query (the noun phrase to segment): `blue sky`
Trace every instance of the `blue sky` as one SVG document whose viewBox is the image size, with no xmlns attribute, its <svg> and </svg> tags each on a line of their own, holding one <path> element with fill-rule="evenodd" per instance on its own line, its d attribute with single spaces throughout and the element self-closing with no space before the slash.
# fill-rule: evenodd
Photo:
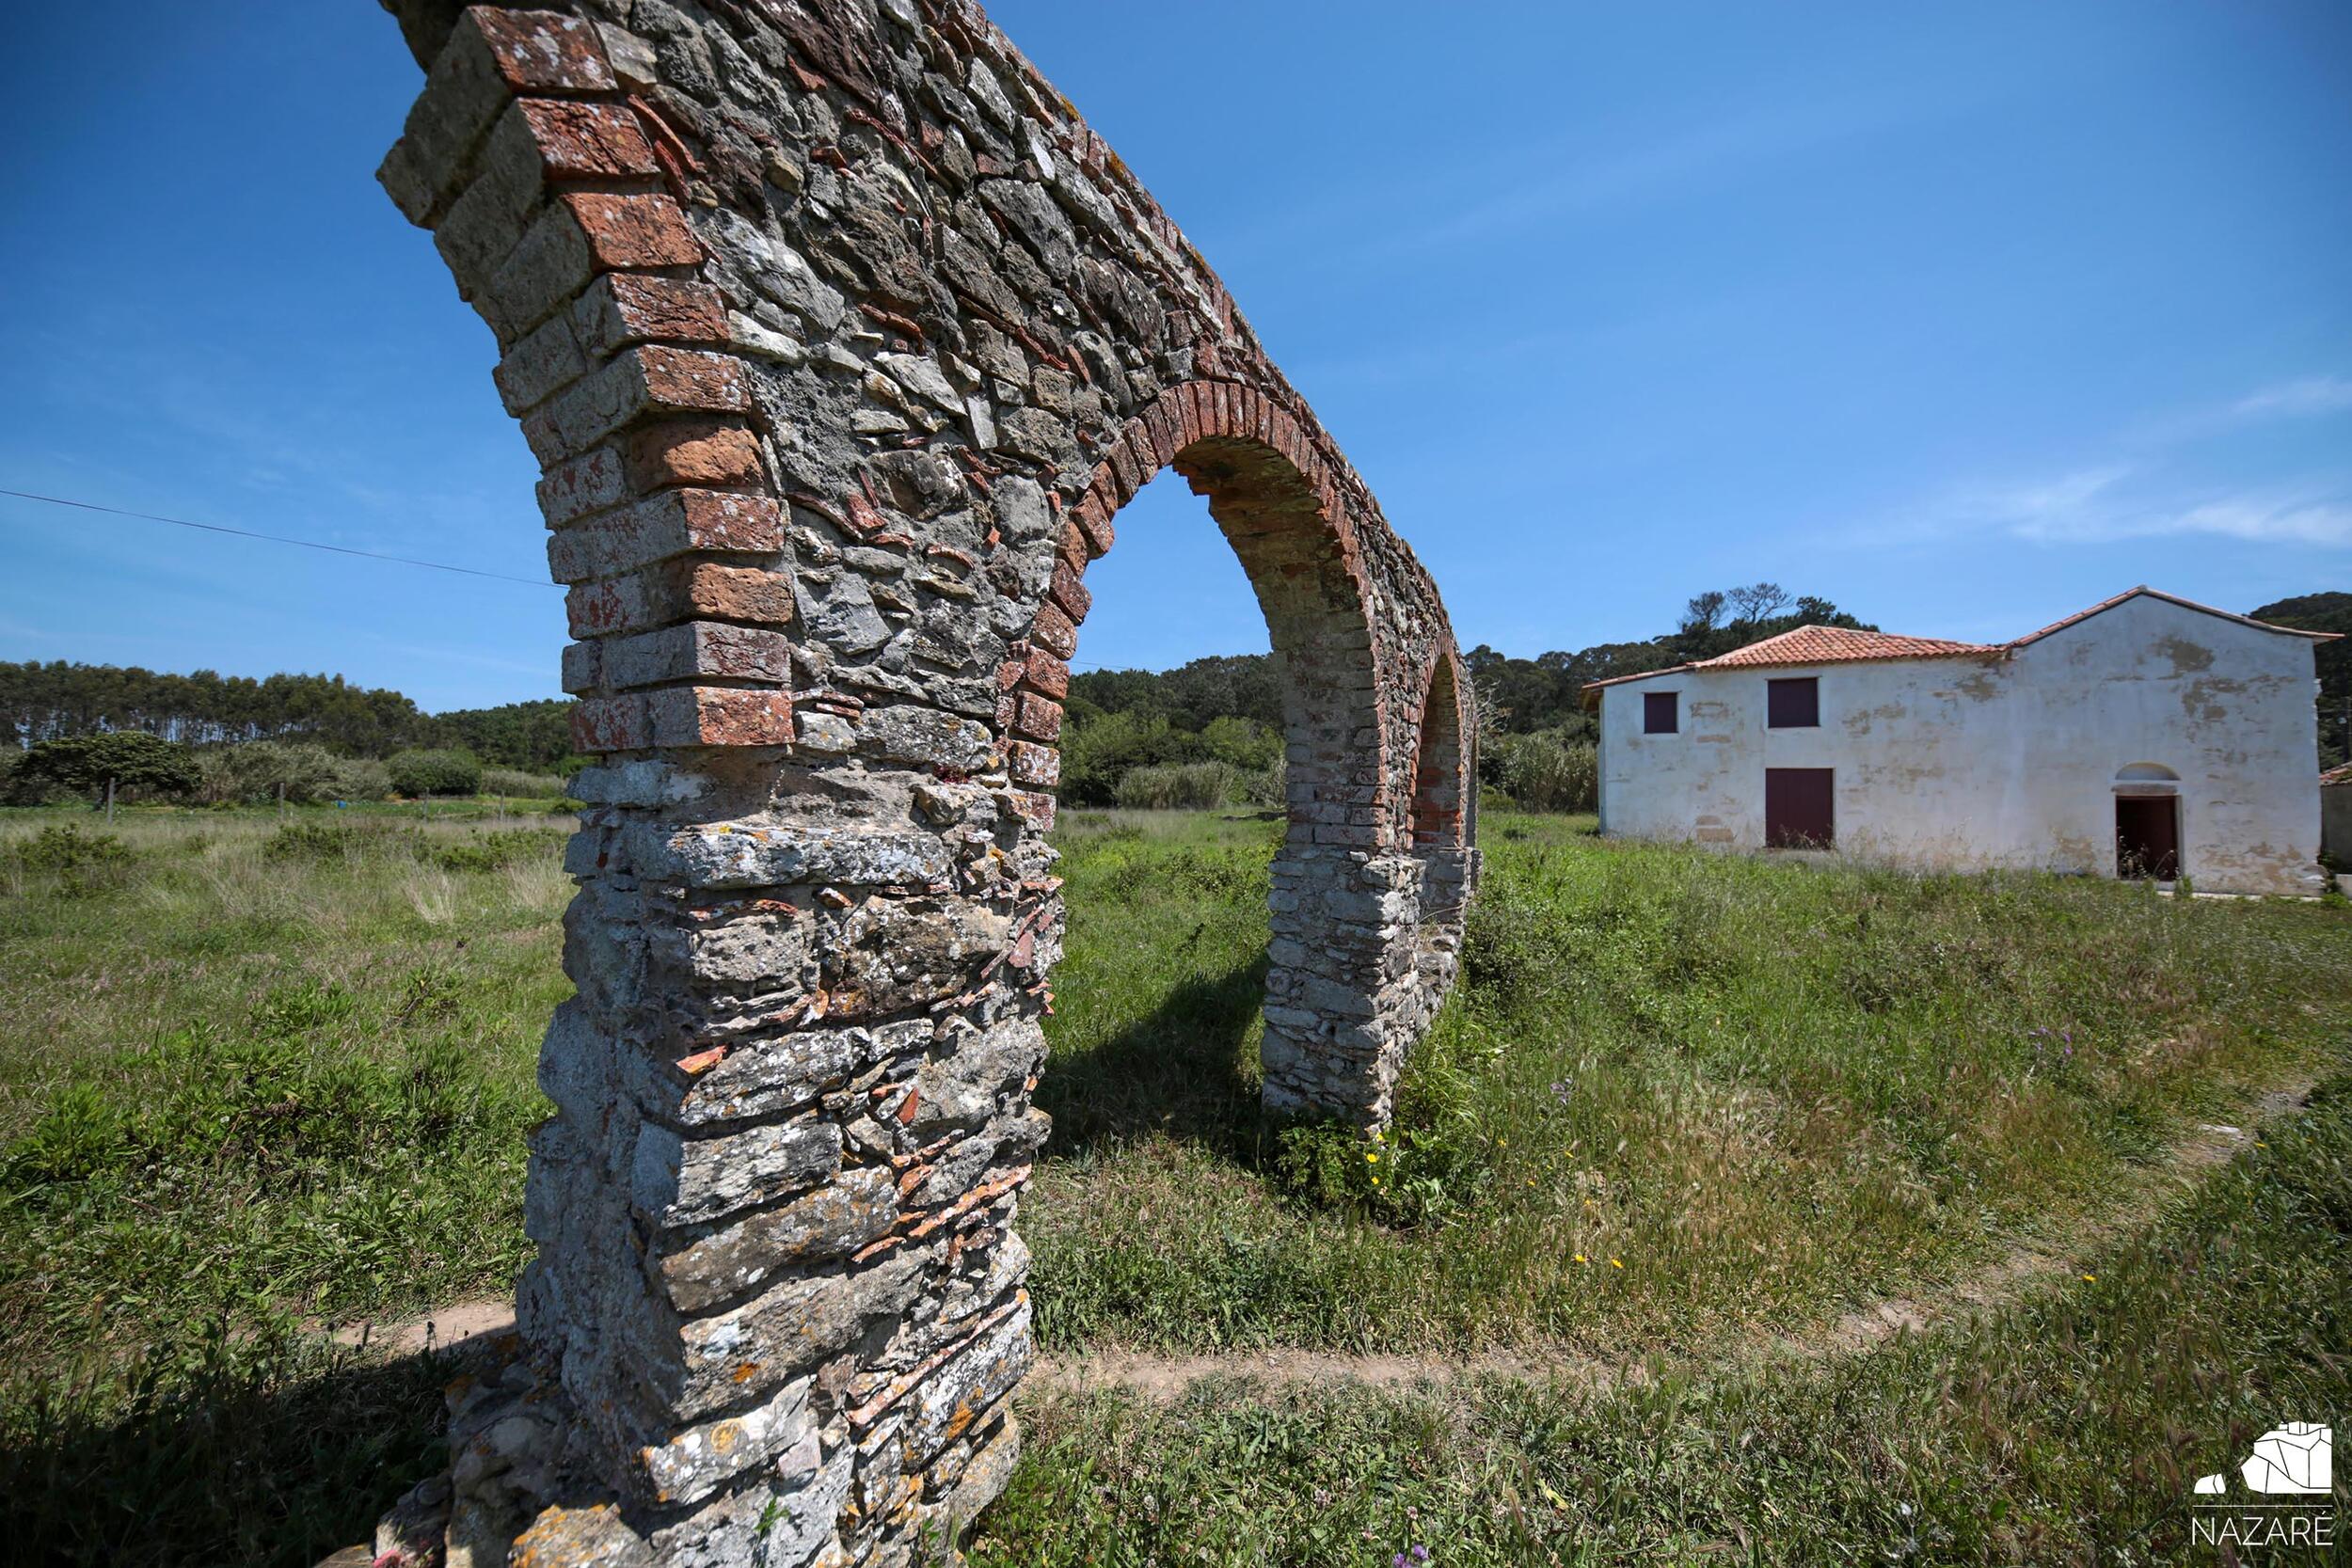
<svg viewBox="0 0 2352 1568">
<path fill-rule="evenodd" d="M 1439 581 L 1462 641 L 1525 655 L 1661 631 L 1693 591 L 1770 578 L 1902 631 L 1987 640 L 2018 633 L 2140 580 L 2234 609 L 2352 580 L 2352 8 L 2338 4 L 1846 6 L 1191 4 L 1176 8 L 1005 0 L 993 12 L 1184 225 Z M 10 177 L 0 187 L 0 486 L 543 578 L 531 460 L 491 388 L 492 340 L 371 179 L 419 82 L 389 20 L 364 0 L 178 6 L 122 2 L 27 11 L 0 77 Z M 318 669 L 402 689 L 434 709 L 554 693 L 561 594 L 0 499 L 0 658 L 70 658 L 249 673 Z M 1245 582 L 1196 499 L 1164 478 L 1121 515 L 1120 546 L 1096 568 L 1080 663 L 1154 666 L 1265 645 Z"/>
</svg>

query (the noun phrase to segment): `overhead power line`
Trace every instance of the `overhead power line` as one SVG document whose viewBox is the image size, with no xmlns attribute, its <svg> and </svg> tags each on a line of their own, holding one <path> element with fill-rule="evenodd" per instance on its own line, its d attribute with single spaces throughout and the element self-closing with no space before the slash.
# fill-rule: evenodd
<svg viewBox="0 0 2352 1568">
<path fill-rule="evenodd" d="M 0 489 L 0 495 L 70 508 L 172 525 L 194 530 L 293 546 L 369 560 L 408 565 L 542 588 L 559 588 L 563 585 L 537 578 L 527 578 L 482 569 L 338 546 L 314 541 L 116 508 L 89 502 L 9 489 Z"/>
</svg>

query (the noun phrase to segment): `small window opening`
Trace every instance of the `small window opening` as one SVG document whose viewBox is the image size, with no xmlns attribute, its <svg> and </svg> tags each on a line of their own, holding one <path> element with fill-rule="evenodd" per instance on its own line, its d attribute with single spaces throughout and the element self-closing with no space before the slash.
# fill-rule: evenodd
<svg viewBox="0 0 2352 1568">
<path fill-rule="evenodd" d="M 1820 722 L 1818 676 L 1772 679 L 1768 684 L 1768 726 L 1772 728 L 1818 727 Z"/>
<path fill-rule="evenodd" d="M 1648 692 L 1644 694 L 1644 733 L 1652 735 L 1678 733 L 1678 692 Z"/>
</svg>

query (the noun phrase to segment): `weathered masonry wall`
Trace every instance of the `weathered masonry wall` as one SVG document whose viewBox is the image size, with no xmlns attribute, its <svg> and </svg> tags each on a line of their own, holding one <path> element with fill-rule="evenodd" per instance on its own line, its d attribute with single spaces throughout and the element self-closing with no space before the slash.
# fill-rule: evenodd
<svg viewBox="0 0 2352 1568">
<path fill-rule="evenodd" d="M 1766 768 L 1832 768 L 1838 852 L 1924 869 L 2035 868 L 2115 876 L 2118 790 L 2169 794 L 2179 799 L 2183 867 L 2199 888 L 2254 893 L 2310 894 L 2318 845 L 2312 643 L 2142 594 L 2002 655 L 1668 673 L 1608 689 L 1601 703 L 1603 831 L 1633 837 L 1694 840 L 1751 850 L 1764 847 L 1763 777 Z M 1771 730 L 1765 721 L 1768 679 L 1816 675 L 1820 679 L 1820 728 Z M 1677 692 L 1681 733 L 1643 735 L 1642 692 Z"/>
<path fill-rule="evenodd" d="M 578 989 L 546 1037 L 541 1080 L 559 1111 L 533 1140 L 527 1222 L 539 1249 L 519 1291 L 523 1354 L 457 1403 L 452 1476 L 411 1496 L 381 1543 L 421 1562 L 896 1563 L 967 1519 L 1002 1486 L 1018 1441 L 1006 1398 L 1032 1355 L 1016 1199 L 1048 1128 L 1031 1104 L 1064 916 L 1050 847 L 1062 707 L 1092 562 L 1113 545 L 1117 511 L 1156 471 L 1172 466 L 1204 495 L 1264 610 L 1285 693 L 1290 829 L 1277 860 L 1263 1057 L 1269 1105 L 1379 1122 L 1400 1061 L 1453 980 L 1475 861 L 1466 779 L 1474 775 L 1452 637 L 1435 588 L 1311 411 L 1265 357 L 1220 283 L 1115 156 L 973 6 L 924 0 L 589 0 L 536 11 L 387 0 L 429 77 L 380 178 L 499 340 L 498 388 L 541 463 L 551 568 L 571 589 L 564 684 L 580 697 L 578 744 L 604 759 L 581 776 L 565 961 Z"/>
</svg>

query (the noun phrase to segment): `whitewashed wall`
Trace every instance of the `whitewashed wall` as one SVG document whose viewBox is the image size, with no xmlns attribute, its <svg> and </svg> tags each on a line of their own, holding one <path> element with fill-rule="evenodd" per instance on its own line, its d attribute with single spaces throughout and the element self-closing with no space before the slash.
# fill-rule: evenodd
<svg viewBox="0 0 2352 1568">
<path fill-rule="evenodd" d="M 2178 773 L 2183 869 L 2201 890 L 2273 893 L 2315 892 L 2319 831 L 2312 643 L 2141 595 L 2006 656 L 1667 673 L 1605 689 L 1601 719 L 1602 831 L 1629 837 L 1692 840 L 1754 850 L 1764 847 L 1763 782 L 1766 768 L 1834 768 L 1837 849 L 1864 858 L 1931 868 L 2025 867 L 2114 875 L 2116 773 L 2131 764 L 2157 764 Z M 1767 729 L 1768 679 L 1818 675 L 1821 723 L 1818 729 Z M 1644 692 L 1677 691 L 1680 733 L 1643 735 Z"/>
</svg>

